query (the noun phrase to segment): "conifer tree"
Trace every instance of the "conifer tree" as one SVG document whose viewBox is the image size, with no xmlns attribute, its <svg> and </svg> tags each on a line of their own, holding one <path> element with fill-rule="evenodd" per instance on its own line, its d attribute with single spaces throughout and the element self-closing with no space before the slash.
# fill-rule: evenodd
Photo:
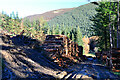
<svg viewBox="0 0 120 80">
<path fill-rule="evenodd" d="M 63 28 L 59 27 L 59 35 L 62 35 L 62 29 Z"/>
<path fill-rule="evenodd" d="M 48 35 L 52 34 L 50 32 L 50 27 L 48 27 L 47 34 Z"/>
<path fill-rule="evenodd" d="M 77 42 L 79 46 L 83 46 L 82 35 L 79 25 L 77 28 Z"/>
<path fill-rule="evenodd" d="M 55 35 L 56 30 L 55 32 L 55 26 L 53 24 L 52 30 L 52 34 Z"/>
<path fill-rule="evenodd" d="M 93 18 L 92 20 L 94 24 L 93 26 L 95 27 L 91 28 L 97 37 L 98 35 L 99 37 L 98 44 L 97 44 L 100 48 L 104 50 L 108 50 L 109 49 L 110 41 L 110 34 L 112 33 L 109 33 L 109 28 L 110 28 L 112 27 L 108 25 L 114 24 L 115 20 L 118 20 L 116 19 L 112 20 L 113 18 L 110 17 L 115 17 L 113 16 L 117 15 L 117 11 L 116 13 L 117 9 L 117 5 L 115 2 L 114 5 L 112 1 L 110 6 L 110 2 L 101 2 L 100 1 L 99 6 L 100 7 L 96 8 L 97 13 Z M 113 38 L 116 39 L 116 36 L 114 36 L 111 38 L 115 37 Z M 117 40 L 114 40 L 115 42 L 114 41 L 114 45 Z M 112 19 L 110 20 L 109 21 L 110 18 Z M 112 15 L 109 15 L 110 14 Z M 116 27 L 116 24 L 115 25 Z"/>
<path fill-rule="evenodd" d="M 75 39 L 74 34 L 72 32 L 72 40 L 74 43 Z"/>
<path fill-rule="evenodd" d="M 64 35 L 68 36 L 67 35 L 67 27 L 64 27 Z"/>
<path fill-rule="evenodd" d="M 59 26 L 58 23 L 55 29 L 55 34 L 59 34 Z"/>
</svg>

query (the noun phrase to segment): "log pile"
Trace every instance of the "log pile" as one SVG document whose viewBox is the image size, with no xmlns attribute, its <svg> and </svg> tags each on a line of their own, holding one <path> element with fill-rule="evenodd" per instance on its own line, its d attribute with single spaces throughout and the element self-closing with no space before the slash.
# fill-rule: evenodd
<svg viewBox="0 0 120 80">
<path fill-rule="evenodd" d="M 98 52 L 96 54 L 96 58 L 101 59 L 103 63 L 105 63 L 109 68 L 112 64 L 112 70 L 116 72 L 120 72 L 120 48 L 112 48 L 112 52 L 110 54 L 110 51 Z"/>
<path fill-rule="evenodd" d="M 43 50 L 44 50 L 46 54 L 45 55 L 49 57 L 49 58 L 55 62 L 60 66 L 63 67 L 67 67 L 72 64 L 73 61 L 75 63 L 80 61 L 81 60 L 80 57 L 82 57 L 83 51 L 83 50 L 82 46 L 78 46 L 78 44 L 72 41 L 67 37 L 64 35 L 47 35 L 43 45 Z"/>
<path fill-rule="evenodd" d="M 96 58 L 101 59 L 101 54 L 102 56 L 101 52 L 95 52 Z"/>
<path fill-rule="evenodd" d="M 100 60 L 104 63 L 106 63 L 107 59 L 106 61 L 107 57 L 107 53 L 110 53 L 108 51 L 105 51 L 101 52 L 95 52 L 96 58 Z"/>
<path fill-rule="evenodd" d="M 104 53 L 103 51 L 101 58 L 102 56 L 102 62 L 105 63 L 107 62 L 107 54 L 108 52 L 106 50 Z"/>
<path fill-rule="evenodd" d="M 112 51 L 112 59 L 113 71 L 118 72 L 120 72 L 120 48 L 113 48 Z"/>
<path fill-rule="evenodd" d="M 110 54 L 110 51 L 99 52 L 95 53 L 96 57 L 96 58 L 101 59 L 103 63 L 105 63 L 109 68 L 112 64 L 112 70 L 116 72 L 120 72 L 120 48 L 112 48 L 112 52 Z"/>
</svg>

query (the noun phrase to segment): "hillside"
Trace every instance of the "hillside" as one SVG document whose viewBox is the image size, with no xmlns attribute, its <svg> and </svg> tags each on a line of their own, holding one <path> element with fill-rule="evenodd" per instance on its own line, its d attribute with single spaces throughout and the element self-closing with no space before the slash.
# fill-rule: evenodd
<svg viewBox="0 0 120 80">
<path fill-rule="evenodd" d="M 94 27 L 91 25 L 93 25 L 92 21 L 89 20 L 93 17 L 91 16 L 94 16 L 97 12 L 96 13 L 95 8 L 98 6 L 92 3 L 89 3 L 75 8 L 68 8 L 55 10 L 51 11 L 41 14 L 33 15 L 25 17 L 23 20 L 27 19 L 26 18 L 30 21 L 37 20 L 41 18 L 42 16 L 45 20 L 46 21 L 47 21 L 49 27 L 50 25 L 51 29 L 54 25 L 55 27 L 58 26 L 62 29 L 64 29 L 66 27 L 73 28 L 71 27 L 76 28 L 78 25 L 80 28 L 83 36 L 85 36 L 85 35 L 89 37 L 93 34 L 94 34 L 94 33 L 90 31 L 90 27 Z M 26 23 L 25 20 L 24 22 Z"/>
<path fill-rule="evenodd" d="M 102 46 L 99 46 L 95 48 L 94 48 L 96 44 L 100 43 L 104 43 L 101 41 L 97 43 L 95 41 L 100 36 L 94 36 L 89 38 L 87 37 L 82 37 L 82 32 L 84 36 L 85 35 L 90 36 L 90 32 L 89 27 L 92 27 L 92 23 L 89 19 L 93 16 L 94 16 L 96 12 L 95 11 L 95 5 L 90 3 L 79 7 L 67 12 L 54 18 L 53 20 L 57 21 L 58 20 L 58 22 L 52 22 L 55 23 L 50 25 L 52 26 L 48 26 L 47 22 L 41 18 L 38 20 L 31 22 L 26 20 L 24 24 L 20 18 L 19 18 L 17 14 L 11 14 L 10 16 L 5 13 L 0 14 L 0 41 L 1 45 L 0 66 L 0 80 L 45 80 L 55 80 L 59 79 L 62 80 L 67 80 L 76 79 L 80 80 L 89 79 L 91 80 L 98 79 L 102 80 L 107 79 L 113 80 L 113 79 L 117 80 L 120 79 L 120 70 L 119 65 L 120 55 L 120 48 L 112 48 L 111 50 L 109 47 L 107 52 L 105 49 L 100 49 L 100 52 L 97 48 Z M 108 35 L 106 40 L 110 41 L 109 40 L 109 36 Z M 88 51 L 89 53 L 84 52 L 84 50 Z M 58 13 L 57 9 L 54 13 Z M 106 30 L 102 30 L 101 34 L 103 31 L 107 31 L 107 28 Z M 90 50 L 88 49 L 90 44 Z M 51 24 L 48 21 L 49 25 Z M 105 28 L 101 26 L 100 24 L 100 27 Z M 57 19 L 55 18 L 58 17 L 58 19 Z M 112 38 L 116 38 L 116 35 L 115 37 Z M 104 18 L 107 19 L 107 17 Z M 107 22 L 102 22 L 105 23 Z M 113 73 L 116 72 L 115 74 Z"/>
<path fill-rule="evenodd" d="M 57 16 L 63 14 L 68 11 L 75 9 L 73 8 L 63 8 L 65 9 L 60 9 L 46 12 L 42 14 L 38 14 L 25 17 L 26 18 L 27 18 L 31 21 L 39 19 L 40 17 L 44 17 L 45 20 L 48 21 Z"/>
<path fill-rule="evenodd" d="M 89 28 L 92 27 L 92 21 L 89 20 L 90 18 L 96 14 L 95 8 L 98 6 L 94 5 L 96 4 L 90 3 L 88 4 L 87 4 L 80 6 L 76 8 L 61 15 L 57 16 L 48 22 L 49 25 L 51 26 L 55 25 L 59 25 L 60 27 L 64 27 L 68 26 L 71 27 L 75 27 L 79 26 L 80 27 L 83 34 L 84 35 L 85 35 L 89 36 L 93 34 L 93 33 L 90 32 Z"/>
<path fill-rule="evenodd" d="M 69 79 L 67 80 L 76 79 L 92 79 L 90 80 L 97 79 L 119 79 L 119 76 L 116 75 L 110 72 L 107 67 L 104 66 L 97 61 L 97 59 L 88 57 L 88 59 L 86 56 L 86 60 L 79 63 L 77 63 L 66 68 L 59 67 L 56 63 L 51 61 L 41 54 L 46 54 L 42 52 L 44 51 L 39 51 L 35 49 L 34 50 L 31 46 L 35 45 L 33 44 L 37 45 L 40 43 L 37 41 L 24 36 L 24 39 L 20 38 L 19 34 L 13 37 L 10 36 L 8 32 L 6 36 L 6 32 L 2 31 L 1 31 L 2 33 L 0 34 L 1 38 L 1 44 L 2 48 L 1 52 L 3 60 L 2 61 L 2 79 L 5 80 L 24 80 L 32 79 L 36 80 L 47 79 Z M 28 43 L 28 41 L 31 43 L 27 44 L 26 45 L 26 40 Z M 70 64 L 73 62 L 69 63 Z"/>
</svg>

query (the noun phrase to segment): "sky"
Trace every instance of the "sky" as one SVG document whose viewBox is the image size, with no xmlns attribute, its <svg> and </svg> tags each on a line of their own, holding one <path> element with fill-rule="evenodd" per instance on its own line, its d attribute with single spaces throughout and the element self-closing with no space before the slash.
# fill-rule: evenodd
<svg viewBox="0 0 120 80">
<path fill-rule="evenodd" d="M 88 0 L 0 0 L 0 12 L 4 11 L 5 13 L 9 14 L 13 12 L 14 10 L 14 13 L 18 12 L 19 17 L 22 18 L 30 15 L 39 14 L 45 13 L 45 12 L 58 9 L 64 8 L 68 8 L 77 7 L 81 5 L 83 5 L 89 3 Z M 93 1 L 98 1 L 96 0 L 90 0 Z"/>
</svg>

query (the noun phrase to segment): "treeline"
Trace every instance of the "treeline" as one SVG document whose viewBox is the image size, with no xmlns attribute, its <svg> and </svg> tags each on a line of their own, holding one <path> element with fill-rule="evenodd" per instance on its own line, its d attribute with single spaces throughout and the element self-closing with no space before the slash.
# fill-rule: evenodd
<svg viewBox="0 0 120 80">
<path fill-rule="evenodd" d="M 118 34 L 119 30 L 118 31 L 119 25 L 119 20 L 118 22 L 119 18 L 118 14 L 119 12 L 120 6 L 117 5 L 120 4 L 120 3 L 116 2 L 101 2 L 100 1 L 99 6 L 100 7 L 96 8 L 97 14 L 94 16 L 93 17 L 91 20 L 94 24 L 92 25 L 95 26 L 90 29 L 94 32 L 95 32 L 95 36 L 99 36 L 99 38 L 97 46 L 101 48 L 98 49 L 102 50 L 106 50 L 106 51 L 110 49 L 111 48 L 117 48 L 117 44 L 120 44 L 118 43 L 117 43 L 117 39 L 119 39 L 119 42 L 120 40 L 118 36 L 117 38 Z"/>
<path fill-rule="evenodd" d="M 83 45 L 82 37 L 83 37 L 81 32 L 80 27 L 74 27 L 66 26 L 62 25 L 64 26 L 59 26 L 59 24 L 51 26 L 50 27 L 46 21 L 45 21 L 43 17 L 42 16 L 39 20 L 35 20 L 32 22 L 31 22 L 27 19 L 24 20 L 23 24 L 29 28 L 33 28 L 34 26 L 34 29 L 38 31 L 43 31 L 41 32 L 47 35 L 65 35 L 70 39 L 75 42 L 79 44 L 78 45 L 84 46 Z M 34 32 L 29 31 L 33 34 Z"/>
<path fill-rule="evenodd" d="M 20 31 L 21 33 L 23 29 L 25 31 L 24 35 L 30 37 L 40 40 L 42 42 L 44 41 L 45 37 L 45 35 L 56 35 L 54 34 L 59 35 L 59 34 L 61 35 L 65 35 L 73 41 L 78 43 L 78 44 L 82 46 L 83 44 L 82 38 L 82 34 L 80 28 L 81 27 L 75 27 L 65 26 L 61 27 L 58 25 L 48 26 L 48 24 L 43 18 L 42 16 L 39 20 L 35 20 L 32 22 L 29 21 L 31 20 L 25 19 L 23 20 L 19 18 L 17 13 L 15 14 L 14 15 L 14 11 L 10 16 L 4 13 L 0 14 L 0 27 L 5 30 L 6 30 L 14 35 L 16 35 L 20 34 Z"/>
<path fill-rule="evenodd" d="M 21 29 L 21 20 L 18 16 L 18 13 L 15 14 L 13 11 L 10 15 L 11 16 L 8 15 L 4 12 L 3 11 L 0 15 L 0 27 L 5 30 L 9 30 L 7 31 L 10 32 L 14 34 L 16 34 L 20 32 L 21 31 L 20 27 Z"/>
<path fill-rule="evenodd" d="M 51 26 L 56 25 L 54 26 L 59 25 L 61 27 L 71 26 L 77 28 L 75 27 L 80 27 L 81 31 L 83 36 L 86 36 L 91 37 L 92 34 L 93 36 L 94 32 L 92 32 L 91 33 L 90 28 L 93 27 L 93 22 L 89 20 L 91 19 L 89 18 L 93 18 L 91 17 L 93 16 L 97 13 L 95 9 L 95 8 L 98 6 L 92 3 L 88 3 L 90 4 L 86 4 L 78 7 L 70 11 L 65 13 L 62 15 L 57 16 L 48 22 L 48 25 Z"/>
</svg>

